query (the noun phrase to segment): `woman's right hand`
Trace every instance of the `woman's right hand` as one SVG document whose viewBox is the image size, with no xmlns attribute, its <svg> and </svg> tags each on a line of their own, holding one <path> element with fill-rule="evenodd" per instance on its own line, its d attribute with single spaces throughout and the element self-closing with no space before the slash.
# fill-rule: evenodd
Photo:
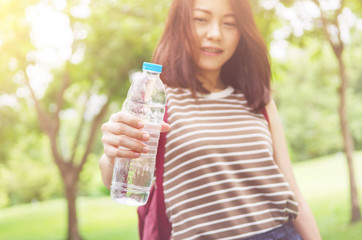
<svg viewBox="0 0 362 240">
<path fill-rule="evenodd" d="M 106 156 L 112 165 L 117 157 L 122 158 L 137 158 L 143 153 L 147 153 L 148 149 L 147 145 L 142 142 L 148 141 L 150 136 L 147 132 L 142 130 L 144 126 L 144 121 L 124 111 L 121 111 L 111 115 L 109 121 L 103 124 L 101 129 L 103 134 L 102 140 L 104 147 L 104 152 Z M 170 127 L 167 123 L 163 123 L 161 128 L 161 132 L 168 131 Z"/>
</svg>

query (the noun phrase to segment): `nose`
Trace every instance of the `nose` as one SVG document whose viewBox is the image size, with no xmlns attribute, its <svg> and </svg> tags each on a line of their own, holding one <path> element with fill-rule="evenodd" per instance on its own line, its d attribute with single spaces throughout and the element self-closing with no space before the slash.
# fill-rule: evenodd
<svg viewBox="0 0 362 240">
<path fill-rule="evenodd" d="M 210 40 L 220 41 L 222 39 L 222 35 L 221 28 L 218 22 L 211 22 L 208 29 L 207 34 L 207 38 Z"/>
</svg>

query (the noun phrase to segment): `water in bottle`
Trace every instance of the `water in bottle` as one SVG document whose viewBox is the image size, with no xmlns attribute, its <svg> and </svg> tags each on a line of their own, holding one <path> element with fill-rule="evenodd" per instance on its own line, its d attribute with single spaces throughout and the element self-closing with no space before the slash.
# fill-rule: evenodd
<svg viewBox="0 0 362 240">
<path fill-rule="evenodd" d="M 160 65 L 144 62 L 142 75 L 137 79 L 133 81 L 129 90 L 125 102 L 123 111 L 125 111 L 144 120 L 145 124 L 144 130 L 150 134 L 150 139 L 146 143 L 149 148 L 149 152 L 141 155 L 138 159 L 133 159 L 117 158 L 114 165 L 111 189 L 111 198 L 118 203 L 137 206 L 143 205 L 147 202 L 154 173 L 156 155 L 160 133 L 161 126 L 165 110 L 166 98 L 165 89 L 160 77 L 162 66 Z"/>
</svg>

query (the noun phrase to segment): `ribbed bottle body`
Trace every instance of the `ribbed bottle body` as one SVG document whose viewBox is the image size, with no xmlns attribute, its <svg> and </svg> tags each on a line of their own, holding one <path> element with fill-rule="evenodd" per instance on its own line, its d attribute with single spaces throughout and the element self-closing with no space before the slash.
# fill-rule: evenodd
<svg viewBox="0 0 362 240">
<path fill-rule="evenodd" d="M 145 126 L 143 130 L 149 133 L 150 137 L 149 141 L 145 142 L 149 149 L 148 153 L 142 155 L 138 158 L 133 159 L 117 158 L 114 165 L 111 189 L 111 197 L 115 202 L 136 206 L 144 205 L 147 202 L 155 170 L 155 163 L 161 127 L 165 110 L 166 96 L 164 87 L 159 77 L 159 73 L 155 72 L 144 71 L 141 77 L 133 82 L 129 90 L 125 101 L 123 110 L 145 121 Z"/>
</svg>

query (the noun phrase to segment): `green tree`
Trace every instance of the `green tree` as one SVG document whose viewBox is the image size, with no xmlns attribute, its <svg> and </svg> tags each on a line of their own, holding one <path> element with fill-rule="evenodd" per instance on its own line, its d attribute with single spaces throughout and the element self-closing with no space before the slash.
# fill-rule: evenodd
<svg viewBox="0 0 362 240">
<path fill-rule="evenodd" d="M 331 83 L 335 78 L 339 78 L 339 85 L 338 89 L 339 99 L 339 104 L 338 112 L 344 151 L 346 154 L 350 180 L 351 198 L 351 222 L 361 221 L 360 210 L 358 204 L 358 197 L 355 179 L 353 160 L 354 145 L 352 136 L 350 131 L 349 122 L 347 115 L 347 111 L 348 67 L 343 55 L 346 51 L 346 43 L 349 41 L 350 33 L 358 18 L 362 8 L 362 3 L 358 0 L 349 1 L 339 0 L 334 1 L 312 0 L 297 1 L 289 0 L 281 0 L 279 1 L 261 1 L 264 6 L 274 10 L 286 23 L 285 27 L 280 33 L 287 35 L 284 40 L 288 40 L 289 42 L 304 48 L 314 39 L 318 40 L 320 45 L 328 44 L 331 48 L 333 54 L 338 63 L 336 65 L 338 70 L 330 77 Z M 322 55 L 321 51 L 317 52 L 318 55 Z M 326 49 L 321 46 L 320 49 Z"/>
<path fill-rule="evenodd" d="M 348 86 L 348 77 L 346 73 L 346 65 L 343 56 L 345 49 L 345 45 L 342 34 L 343 28 L 340 18 L 345 7 L 346 1 L 342 0 L 338 1 L 340 5 L 332 12 L 324 9 L 320 1 L 316 0 L 312 0 L 318 7 L 320 11 L 320 17 L 322 24 L 323 32 L 328 42 L 332 48 L 338 62 L 339 70 L 339 77 L 340 81 L 339 94 L 340 98 L 339 113 L 341 129 L 342 133 L 349 172 L 349 176 L 351 197 L 351 222 L 361 221 L 361 217 L 355 176 L 353 158 L 354 146 L 353 139 L 351 135 L 347 115 L 347 103 L 346 90 Z M 360 1 L 354 3 L 362 6 Z"/>
<path fill-rule="evenodd" d="M 35 115 L 33 121 L 39 123 L 37 129 L 47 136 L 54 163 L 58 167 L 63 183 L 68 205 L 68 239 L 76 240 L 81 238 L 77 224 L 76 206 L 77 186 L 80 174 L 97 140 L 100 127 L 110 105 L 113 109 L 118 109 L 129 86 L 128 74 L 131 69 L 139 69 L 143 61 L 151 59 L 152 51 L 162 30 L 168 1 L 141 1 L 121 0 L 119 1 L 94 1 L 90 4 L 85 1 L 41 1 L 35 5 L 36 1 L 4 1 L 1 6 L 1 18 L 6 20 L 1 26 L 0 38 L 4 52 L 1 56 L 2 67 L 1 96 L 10 95 L 18 99 L 15 92 L 25 86 L 30 94 L 25 100 L 27 106 Z M 13 108 L 11 112 L 18 114 L 25 108 Z M 36 85 L 43 76 L 48 77 L 41 85 Z M 55 46 L 45 40 L 49 38 L 55 41 Z M 17 75 L 21 76 L 15 83 L 11 80 Z M 9 23 L 22 25 L 15 28 Z M 6 40 L 2 36 L 10 36 Z M 43 28 L 50 34 L 46 35 Z M 117 103 L 113 107 L 110 103 Z M 0 134 L 7 134 L 4 130 Z M 55 26 L 50 24 L 60 24 Z"/>
</svg>

